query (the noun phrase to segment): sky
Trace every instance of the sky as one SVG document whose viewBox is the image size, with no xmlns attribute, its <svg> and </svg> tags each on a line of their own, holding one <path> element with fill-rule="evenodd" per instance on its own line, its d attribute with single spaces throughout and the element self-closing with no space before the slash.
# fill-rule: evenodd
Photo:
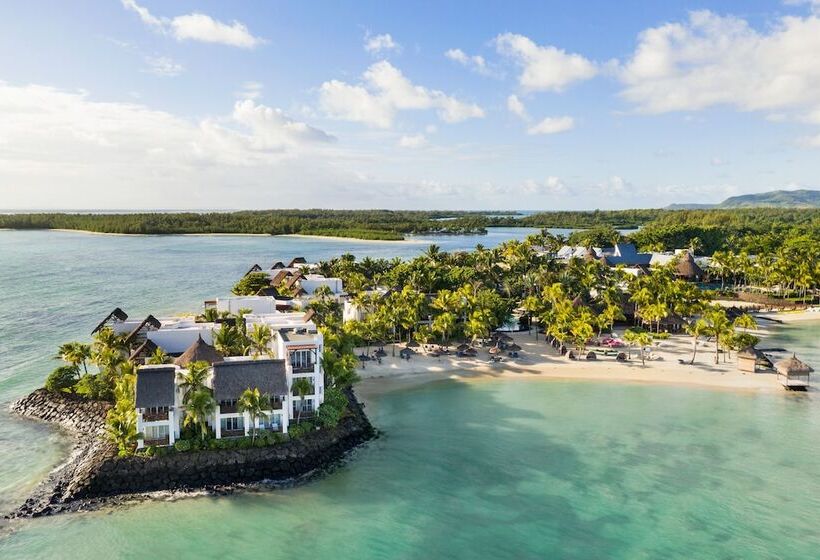
<svg viewBox="0 0 820 560">
<path fill-rule="evenodd" d="M 31 0 L 0 3 L 0 209 L 258 209 L 281 208 L 497 209 L 539 210 L 658 207 L 677 202 L 718 202 L 728 196 L 786 188 L 817 188 L 820 169 L 820 0 L 678 2 L 544 1 L 292 1 Z"/>
</svg>

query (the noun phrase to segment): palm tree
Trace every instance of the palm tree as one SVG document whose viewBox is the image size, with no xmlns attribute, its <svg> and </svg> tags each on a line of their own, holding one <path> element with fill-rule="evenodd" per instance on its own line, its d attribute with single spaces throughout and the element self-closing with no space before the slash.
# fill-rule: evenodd
<svg viewBox="0 0 820 560">
<path fill-rule="evenodd" d="M 687 331 L 693 338 L 693 354 L 689 364 L 693 365 L 696 357 L 698 337 L 708 333 L 708 325 L 701 318 L 687 325 Z"/>
<path fill-rule="evenodd" d="M 185 427 L 192 426 L 199 426 L 202 441 L 206 438 L 208 431 L 207 419 L 212 415 L 216 407 L 216 402 L 208 389 L 203 388 L 191 393 L 185 406 L 185 416 L 183 424 Z"/>
<path fill-rule="evenodd" d="M 229 356 L 244 355 L 246 344 L 246 338 L 242 332 L 234 326 L 223 322 L 219 330 L 213 332 L 214 347 L 224 356 Z"/>
<path fill-rule="evenodd" d="M 162 348 L 157 347 L 148 359 L 146 363 L 154 365 L 155 364 L 163 364 L 170 363 L 171 359 Z"/>
<path fill-rule="evenodd" d="M 271 356 L 271 350 L 270 346 L 272 339 L 272 333 L 270 327 L 265 324 L 255 323 L 247 335 L 250 343 L 248 347 L 248 351 L 252 351 L 255 358 L 262 354 Z"/>
<path fill-rule="evenodd" d="M 313 392 L 313 387 L 310 381 L 306 378 L 299 378 L 294 381 L 291 390 L 292 393 L 297 393 L 300 399 L 297 419 L 297 425 L 301 420 L 301 416 L 303 408 L 304 397 Z"/>
<path fill-rule="evenodd" d="M 91 345 L 78 342 L 63 343 L 59 348 L 57 358 L 71 364 L 76 367 L 83 366 L 84 373 L 87 374 L 87 361 L 92 357 Z"/>
<path fill-rule="evenodd" d="M 251 389 L 247 388 L 241 395 L 237 402 L 237 409 L 241 412 L 248 413 L 253 431 L 252 434 L 252 442 L 254 441 L 257 431 L 256 423 L 259 418 L 263 416 L 265 411 L 271 410 L 271 402 L 268 395 L 260 393 L 258 388 Z"/>
<path fill-rule="evenodd" d="M 179 386 L 183 393 L 183 404 L 187 404 L 192 395 L 206 388 L 205 384 L 210 368 L 210 364 L 205 361 L 196 361 L 189 364 L 187 370 L 182 370 L 179 375 Z"/>
<path fill-rule="evenodd" d="M 715 364 L 719 364 L 719 352 L 722 339 L 729 339 L 733 331 L 733 326 L 727 317 L 724 309 L 717 307 L 712 307 L 704 313 L 703 319 L 706 325 L 706 334 L 715 338 Z"/>
</svg>

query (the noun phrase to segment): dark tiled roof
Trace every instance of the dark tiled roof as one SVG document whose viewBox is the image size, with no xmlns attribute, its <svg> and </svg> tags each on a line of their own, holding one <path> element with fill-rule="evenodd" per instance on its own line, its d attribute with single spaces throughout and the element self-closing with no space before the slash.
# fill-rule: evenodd
<svg viewBox="0 0 820 560">
<path fill-rule="evenodd" d="M 307 262 L 305 258 L 303 257 L 296 257 L 291 260 L 291 261 L 288 266 L 289 267 L 291 268 L 296 266 L 297 265 L 302 264 L 306 264 Z"/>
<path fill-rule="evenodd" d="M 106 316 L 92 331 L 92 335 L 100 330 L 113 318 L 123 321 L 127 320 L 128 316 L 120 307 L 116 307 L 113 311 Z"/>
<path fill-rule="evenodd" d="M 260 392 L 273 396 L 284 395 L 288 393 L 285 360 L 258 359 L 256 360 L 241 360 L 222 362 L 214 365 L 214 396 L 217 401 L 235 400 L 239 398 L 244 390 L 258 388 Z"/>
<path fill-rule="evenodd" d="M 271 286 L 277 286 L 286 278 L 292 273 L 286 270 L 281 270 L 276 273 L 273 277 L 270 282 Z"/>
<path fill-rule="evenodd" d="M 186 367 L 192 362 L 201 361 L 205 361 L 211 364 L 222 361 L 223 357 L 214 347 L 208 344 L 202 339 L 200 334 L 197 340 L 181 355 L 173 362 L 181 367 Z"/>
<path fill-rule="evenodd" d="M 285 268 L 285 266 L 283 262 L 281 261 L 276 261 L 271 267 L 272 270 L 277 269 Z"/>
<path fill-rule="evenodd" d="M 174 382 L 175 374 L 175 369 L 172 365 L 163 367 L 143 367 L 138 370 L 136 386 L 136 408 L 164 407 L 170 407 L 174 405 L 174 396 L 175 386 Z"/>
<path fill-rule="evenodd" d="M 262 271 L 262 269 L 259 264 L 254 264 L 245 274 L 245 276 L 248 276 L 249 274 Z"/>
</svg>

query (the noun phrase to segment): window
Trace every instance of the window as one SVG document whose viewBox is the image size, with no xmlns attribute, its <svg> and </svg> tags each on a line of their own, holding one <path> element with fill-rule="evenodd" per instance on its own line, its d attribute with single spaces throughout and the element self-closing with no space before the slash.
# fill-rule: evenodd
<svg viewBox="0 0 820 560">
<path fill-rule="evenodd" d="M 154 440 L 158 440 L 167 439 L 169 435 L 169 430 L 167 425 L 160 425 L 158 426 L 146 426 L 144 432 L 144 439 L 149 441 Z"/>
<path fill-rule="evenodd" d="M 231 418 L 222 418 L 220 424 L 221 422 L 221 431 L 235 431 L 244 430 L 244 417 L 233 417 Z"/>
<path fill-rule="evenodd" d="M 299 350 L 290 352 L 290 361 L 291 365 L 294 370 L 313 370 L 313 351 L 309 350 Z"/>
</svg>

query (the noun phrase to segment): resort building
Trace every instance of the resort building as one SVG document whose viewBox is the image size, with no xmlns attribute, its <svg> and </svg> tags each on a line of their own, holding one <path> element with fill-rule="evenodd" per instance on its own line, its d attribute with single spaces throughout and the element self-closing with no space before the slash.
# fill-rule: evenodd
<svg viewBox="0 0 820 560">
<path fill-rule="evenodd" d="M 179 429 L 182 415 L 178 414 L 179 404 L 176 380 L 178 367 L 172 365 L 150 365 L 140 367 L 137 372 L 135 402 L 137 418 L 137 431 L 140 436 L 137 441 L 137 447 L 172 445 L 179 436 Z"/>
<path fill-rule="evenodd" d="M 258 388 L 260 392 L 268 396 L 271 403 L 271 409 L 264 411 L 262 417 L 255 420 L 256 428 L 287 433 L 288 424 L 288 385 L 286 375 L 286 365 L 284 360 L 264 359 L 251 360 L 247 359 L 228 360 L 213 365 L 213 396 L 217 403 L 213 425 L 216 438 L 246 436 L 253 427 L 249 413 L 238 411 L 237 402 L 247 388 Z"/>
</svg>

